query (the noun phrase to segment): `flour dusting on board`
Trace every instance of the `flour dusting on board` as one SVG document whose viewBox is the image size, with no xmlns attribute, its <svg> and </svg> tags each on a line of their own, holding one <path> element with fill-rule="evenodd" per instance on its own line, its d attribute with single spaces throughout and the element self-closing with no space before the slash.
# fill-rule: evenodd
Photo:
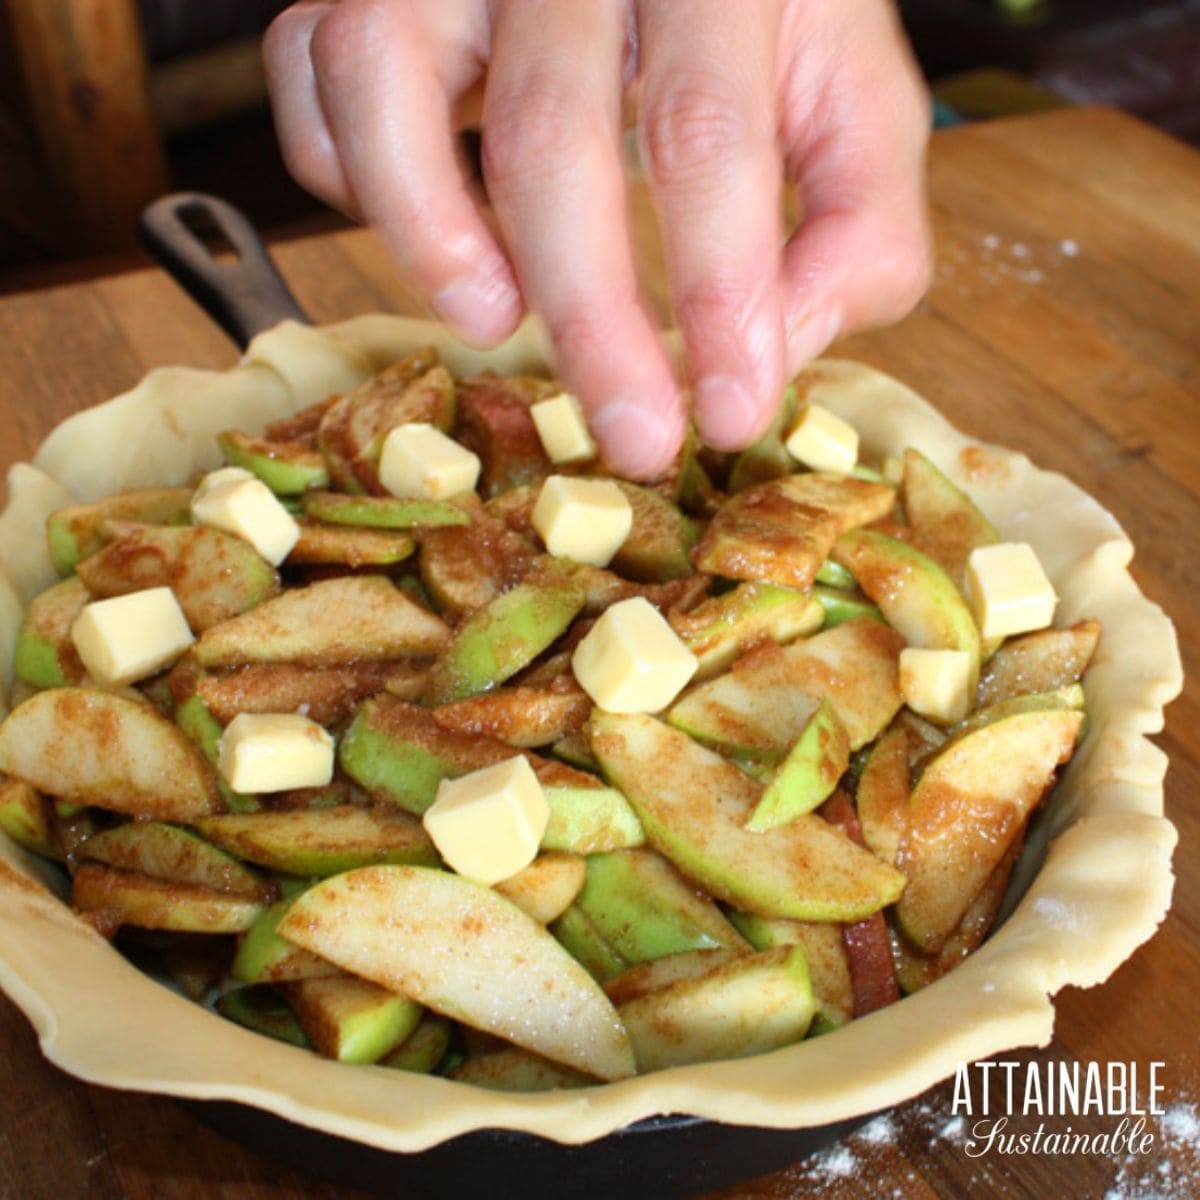
<svg viewBox="0 0 1200 1200">
<path fill-rule="evenodd" d="M 969 242 L 955 242 L 940 246 L 934 286 L 953 290 L 961 298 L 971 297 L 981 284 L 991 288 L 1014 284 L 1037 285 L 1047 281 L 1056 268 L 1081 254 L 1080 243 L 1069 237 L 1044 242 L 1008 241 L 996 233 L 986 233 Z"/>
</svg>

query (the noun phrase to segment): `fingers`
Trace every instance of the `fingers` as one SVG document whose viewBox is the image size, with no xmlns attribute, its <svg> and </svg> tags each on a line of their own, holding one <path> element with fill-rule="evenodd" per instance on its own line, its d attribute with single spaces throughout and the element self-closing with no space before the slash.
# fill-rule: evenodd
<svg viewBox="0 0 1200 1200">
<path fill-rule="evenodd" d="M 724 0 L 690 0 L 686 3 L 644 3 L 638 8 L 642 79 L 640 136 L 643 156 L 659 208 L 676 314 L 685 342 L 699 430 L 705 442 L 723 450 L 745 446 L 761 433 L 775 409 L 782 388 L 784 353 L 783 317 L 779 284 L 779 197 L 782 172 L 776 142 L 776 72 L 779 5 L 772 0 L 757 0 L 752 11 Z"/>
<path fill-rule="evenodd" d="M 435 8 L 396 0 L 345 0 L 319 11 L 308 35 L 314 85 L 295 83 L 301 115 L 293 128 L 285 127 L 293 158 L 308 163 L 299 144 L 314 128 L 313 89 L 348 190 L 362 216 L 382 236 L 407 283 L 468 341 L 491 345 L 509 335 L 521 317 L 522 303 L 509 264 L 473 201 L 454 151 L 450 110 L 454 95 L 471 83 L 463 62 L 472 56 L 470 15 L 482 6 L 449 1 Z M 309 176 L 326 180 L 330 172 L 324 151 L 314 154 Z M 300 10 L 294 42 L 298 44 L 314 13 Z M 297 69 L 298 49 L 291 48 L 289 60 L 280 50 L 279 70 Z"/>
<path fill-rule="evenodd" d="M 616 470 L 643 479 L 663 472 L 681 444 L 686 422 L 678 387 L 648 317 L 641 308 L 629 240 L 619 148 L 622 72 L 625 60 L 625 4 L 618 0 L 593 0 L 570 4 L 532 0 L 499 0 L 493 7 L 492 55 L 484 104 L 483 154 L 488 191 L 527 300 L 546 322 L 564 380 L 578 393 L 607 458 Z"/>
<path fill-rule="evenodd" d="M 805 220 L 785 248 L 783 270 L 789 372 L 815 356 L 839 335 L 901 319 L 919 300 L 928 284 L 932 257 L 924 189 L 924 154 L 930 126 L 928 100 L 891 7 L 876 0 L 846 0 L 840 28 L 827 29 L 821 63 L 800 56 L 787 71 L 793 85 L 783 93 L 783 132 L 790 176 L 801 186 Z M 811 45 L 813 39 L 798 35 L 796 45 Z"/>
<path fill-rule="evenodd" d="M 320 103 L 311 54 L 312 36 L 319 22 L 335 7 L 331 0 L 312 0 L 289 7 L 272 22 L 264 37 L 262 51 L 277 136 L 286 167 L 301 186 L 332 207 L 352 216 L 358 213 L 334 141 Z"/>
</svg>

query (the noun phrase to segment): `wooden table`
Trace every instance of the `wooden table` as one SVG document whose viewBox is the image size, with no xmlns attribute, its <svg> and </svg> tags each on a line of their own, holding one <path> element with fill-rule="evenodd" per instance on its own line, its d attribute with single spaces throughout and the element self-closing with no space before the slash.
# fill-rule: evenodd
<svg viewBox="0 0 1200 1200">
<path fill-rule="evenodd" d="M 1195 675 L 1200 611 L 1200 155 L 1148 128 L 1111 112 L 1083 110 L 1005 121 L 937 134 L 930 175 L 938 249 L 938 274 L 927 303 L 902 325 L 837 347 L 902 376 L 962 426 L 1070 475 L 1114 511 L 1139 548 L 1134 573 L 1178 623 L 1184 654 Z M 309 1181 L 210 1132 L 168 1100 L 86 1087 L 44 1063 L 25 1020 L 0 999 L 0 1195 L 10 1200 L 46 1197 L 287 1199 L 347 1194 Z M 58 419 L 130 386 L 149 368 L 163 363 L 227 366 L 235 351 L 162 274 L 146 271 L 0 300 L 0 464 L 26 457 Z M 1172 759 L 1167 802 L 1182 835 L 1174 909 L 1160 933 L 1102 987 L 1060 995 L 1057 1037 L 1039 1060 L 1162 1062 L 1167 1102 L 1177 1106 L 1200 1097 L 1195 1007 L 1200 988 L 1200 788 L 1200 687 L 1194 684 L 1172 708 L 1161 743 Z M 1164 1195 L 1200 1195 L 1198 1148 L 1162 1143 L 1147 1163 L 1075 1156 L 967 1156 L 951 1122 L 950 1091 L 944 1086 L 899 1110 L 869 1138 L 721 1195 L 728 1197 L 1042 1197 L 1102 1196 L 1118 1172 L 1125 1187 L 1155 1171 Z M 367 234 L 352 232 L 278 246 L 278 259 L 304 306 L 319 321 L 407 304 L 384 259 Z M 1015 1116 L 1010 1129 L 1033 1130 L 1038 1120 Z"/>
</svg>

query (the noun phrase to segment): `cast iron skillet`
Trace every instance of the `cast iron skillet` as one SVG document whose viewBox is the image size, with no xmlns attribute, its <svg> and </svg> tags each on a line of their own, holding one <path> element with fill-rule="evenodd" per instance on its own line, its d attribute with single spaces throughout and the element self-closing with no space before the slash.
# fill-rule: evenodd
<svg viewBox="0 0 1200 1200">
<path fill-rule="evenodd" d="M 565 1145 L 521 1132 L 497 1129 L 472 1131 L 418 1154 L 392 1153 L 296 1125 L 269 1112 L 233 1103 L 184 1101 L 199 1119 L 252 1149 L 283 1161 L 304 1173 L 377 1194 L 423 1200 L 454 1200 L 483 1188 L 489 1200 L 527 1200 L 532 1195 L 564 1200 L 599 1200 L 624 1194 L 671 1200 L 725 1187 L 781 1169 L 844 1136 L 867 1120 L 866 1116 L 808 1129 L 778 1130 L 728 1125 L 684 1115 L 649 1118 L 582 1146 Z M 243 349 L 256 334 L 287 318 L 308 322 L 247 217 L 225 201 L 196 192 L 166 195 L 146 209 L 140 224 L 141 239 L 156 259 L 221 328 Z M 203 240 L 214 235 L 228 243 L 238 255 L 236 262 L 218 261 Z"/>
</svg>

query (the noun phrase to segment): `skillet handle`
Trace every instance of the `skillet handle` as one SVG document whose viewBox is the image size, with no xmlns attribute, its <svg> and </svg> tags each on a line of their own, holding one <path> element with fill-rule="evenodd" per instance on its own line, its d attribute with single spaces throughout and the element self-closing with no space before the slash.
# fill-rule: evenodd
<svg viewBox="0 0 1200 1200">
<path fill-rule="evenodd" d="M 155 259 L 241 349 L 256 335 L 286 318 L 309 324 L 308 318 L 285 283 L 259 235 L 245 215 L 227 202 L 203 193 L 187 192 L 166 195 L 145 208 L 139 222 L 139 237 Z M 233 261 L 220 261 L 202 240 L 202 233 L 212 230 L 223 237 L 238 255 Z"/>
</svg>

